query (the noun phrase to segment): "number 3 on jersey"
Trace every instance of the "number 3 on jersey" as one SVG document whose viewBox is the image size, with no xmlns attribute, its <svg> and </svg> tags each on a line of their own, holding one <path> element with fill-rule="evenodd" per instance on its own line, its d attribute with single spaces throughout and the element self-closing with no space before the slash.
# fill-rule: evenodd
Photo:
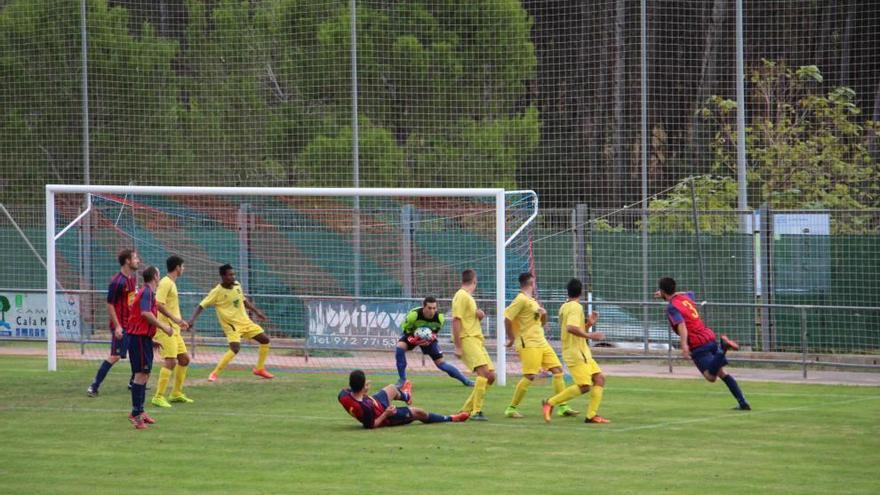
<svg viewBox="0 0 880 495">
<path fill-rule="evenodd" d="M 682 305 L 686 306 L 691 312 L 693 318 L 699 318 L 699 314 L 698 312 L 690 301 L 684 300 L 683 302 L 682 300 Z"/>
</svg>

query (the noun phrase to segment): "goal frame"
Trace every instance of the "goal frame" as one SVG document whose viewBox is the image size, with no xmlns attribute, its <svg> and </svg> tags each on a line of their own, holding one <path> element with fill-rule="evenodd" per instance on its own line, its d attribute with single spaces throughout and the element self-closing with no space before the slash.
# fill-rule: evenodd
<svg viewBox="0 0 880 495">
<path fill-rule="evenodd" d="M 506 302 L 506 270 L 505 247 L 537 217 L 537 194 L 531 190 L 506 191 L 501 188 L 296 188 L 270 187 L 204 187 L 170 186 L 100 185 L 72 185 L 50 184 L 45 186 L 46 202 L 47 315 L 48 371 L 57 371 L 57 330 L 55 321 L 57 288 L 56 273 L 56 241 L 90 213 L 92 194 L 192 196 L 198 195 L 231 196 L 354 197 L 450 197 L 493 198 L 495 202 L 496 352 L 499 385 L 506 385 L 506 332 L 503 315 Z M 535 201 L 535 210 L 510 237 L 506 239 L 506 197 L 507 193 L 533 194 Z M 61 230 L 56 232 L 55 194 L 86 194 L 86 209 Z"/>
</svg>

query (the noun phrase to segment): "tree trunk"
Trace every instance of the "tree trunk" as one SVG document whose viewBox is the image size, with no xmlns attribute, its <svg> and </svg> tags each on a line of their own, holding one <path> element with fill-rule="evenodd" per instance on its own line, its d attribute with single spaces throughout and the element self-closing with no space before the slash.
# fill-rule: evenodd
<svg viewBox="0 0 880 495">
<path fill-rule="evenodd" d="M 715 93 L 718 77 L 719 55 L 722 43 L 728 8 L 728 0 L 714 0 L 710 19 L 706 29 L 705 42 L 700 81 L 693 110 L 689 143 L 693 169 L 691 172 L 701 173 L 705 171 L 709 156 L 708 146 L 709 138 L 709 126 L 704 122 L 700 112 L 706 103 L 707 99 Z"/>
<path fill-rule="evenodd" d="M 622 204 L 625 172 L 625 150 L 624 141 L 625 137 L 624 104 L 625 78 L 625 48 L 624 39 L 625 17 L 625 0 L 616 0 L 615 35 L 615 55 L 613 93 L 613 159 L 614 163 L 613 172 L 613 192 L 612 196 L 618 206 Z"/>
</svg>

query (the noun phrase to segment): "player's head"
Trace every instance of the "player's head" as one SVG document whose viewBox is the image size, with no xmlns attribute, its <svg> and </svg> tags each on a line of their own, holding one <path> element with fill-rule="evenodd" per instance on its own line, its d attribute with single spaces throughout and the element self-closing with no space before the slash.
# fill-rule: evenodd
<svg viewBox="0 0 880 495">
<path fill-rule="evenodd" d="M 669 277 L 664 277 L 659 280 L 658 285 L 659 290 L 661 294 L 664 298 L 669 297 L 675 294 L 676 290 L 676 282 L 673 278 Z"/>
<path fill-rule="evenodd" d="M 364 371 L 359 369 L 351 371 L 349 378 L 349 387 L 351 391 L 356 393 L 361 391 L 365 389 L 367 385 L 366 377 Z"/>
<path fill-rule="evenodd" d="M 144 270 L 142 274 L 143 280 L 145 284 L 150 284 L 158 281 L 159 275 L 159 271 L 157 267 L 153 266 L 149 266 Z"/>
<path fill-rule="evenodd" d="M 463 271 L 461 275 L 461 282 L 462 286 L 467 287 L 475 288 L 477 284 L 477 275 L 475 269 L 468 268 Z"/>
<path fill-rule="evenodd" d="M 140 261 L 138 254 L 135 250 L 131 249 L 124 249 L 119 252 L 117 259 L 120 267 L 124 267 L 134 271 L 138 269 Z"/>
<path fill-rule="evenodd" d="M 518 277 L 520 288 L 523 290 L 531 289 L 534 284 L 534 275 L 528 272 L 523 272 Z"/>
<path fill-rule="evenodd" d="M 566 287 L 568 296 L 570 298 L 579 298 L 582 294 L 583 289 L 583 285 L 581 281 L 575 278 L 573 278 L 568 282 Z"/>
<path fill-rule="evenodd" d="M 168 274 L 176 273 L 178 276 L 182 274 L 184 270 L 184 261 L 180 256 L 173 255 L 166 259 L 166 268 Z M 175 271 L 179 269 L 179 273 Z"/>
<path fill-rule="evenodd" d="M 438 310 L 438 306 L 437 299 L 432 296 L 428 296 L 423 299 L 422 313 L 425 318 L 433 318 L 437 314 Z"/>
<path fill-rule="evenodd" d="M 222 283 L 229 285 L 234 284 L 235 280 L 235 274 L 234 270 L 230 264 L 225 264 L 219 267 L 219 273 L 221 277 Z"/>
</svg>

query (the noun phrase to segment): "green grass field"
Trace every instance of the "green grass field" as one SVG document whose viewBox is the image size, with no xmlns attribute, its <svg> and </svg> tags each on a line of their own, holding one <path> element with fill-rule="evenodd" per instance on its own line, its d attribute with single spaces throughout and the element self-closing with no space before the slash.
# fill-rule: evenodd
<svg viewBox="0 0 880 495">
<path fill-rule="evenodd" d="M 528 418 L 510 421 L 501 416 L 513 388 L 491 388 L 487 400 L 488 423 L 415 425 L 369 431 L 363 429 L 338 406 L 335 396 L 347 379 L 341 375 L 279 373 L 276 381 L 260 381 L 242 370 L 230 370 L 215 385 L 205 382 L 208 369 L 193 369 L 187 393 L 198 402 L 165 410 L 147 406 L 158 423 L 146 431 L 135 431 L 125 418 L 130 402 L 126 389 L 127 365 L 111 371 L 98 399 L 88 398 L 84 392 L 95 370 L 89 364 L 62 362 L 58 373 L 46 373 L 44 359 L 1 357 L 0 362 L 0 493 L 20 494 L 187 493 L 199 494 L 258 493 L 430 493 L 619 494 L 623 493 L 728 494 L 777 493 L 804 494 L 880 493 L 880 388 L 741 382 L 755 410 L 749 413 L 729 410 L 735 404 L 723 385 L 696 380 L 609 378 L 601 413 L 615 421 L 609 425 L 586 425 L 581 418 L 557 418 L 548 426 L 540 419 L 539 401 L 550 389 L 549 381 L 535 382 L 522 407 Z M 441 376 L 415 376 L 415 404 L 436 412 L 451 412 L 462 403 L 469 390 Z M 373 376 L 374 390 L 394 378 L 388 375 Z M 583 410 L 584 398 L 572 403 Z"/>
</svg>

